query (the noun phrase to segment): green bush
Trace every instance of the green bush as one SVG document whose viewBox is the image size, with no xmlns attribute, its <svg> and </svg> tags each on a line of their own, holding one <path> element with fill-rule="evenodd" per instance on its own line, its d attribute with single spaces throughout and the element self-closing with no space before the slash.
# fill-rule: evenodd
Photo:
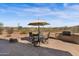
<svg viewBox="0 0 79 59">
<path fill-rule="evenodd" d="M 21 29 L 20 32 L 20 34 L 27 34 L 28 31 L 24 30 L 26 29 Z"/>
</svg>

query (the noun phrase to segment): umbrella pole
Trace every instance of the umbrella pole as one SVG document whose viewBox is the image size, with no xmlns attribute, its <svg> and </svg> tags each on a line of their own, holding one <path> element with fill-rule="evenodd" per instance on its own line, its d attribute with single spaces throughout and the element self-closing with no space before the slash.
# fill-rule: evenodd
<svg viewBox="0 0 79 59">
<path fill-rule="evenodd" d="M 38 34 L 40 34 L 40 26 L 38 24 Z"/>
<path fill-rule="evenodd" d="M 40 26 L 38 24 L 38 41 L 40 41 L 40 36 L 39 38 L 40 32 Z"/>
</svg>

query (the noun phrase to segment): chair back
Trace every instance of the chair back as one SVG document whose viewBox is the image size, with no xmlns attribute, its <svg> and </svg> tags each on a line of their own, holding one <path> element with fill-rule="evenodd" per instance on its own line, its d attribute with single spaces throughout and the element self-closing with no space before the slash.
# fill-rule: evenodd
<svg viewBox="0 0 79 59">
<path fill-rule="evenodd" d="M 33 36 L 32 32 L 29 32 L 29 37 L 32 37 Z"/>
<path fill-rule="evenodd" d="M 50 36 L 50 32 L 48 32 L 47 36 L 47 40 Z"/>
</svg>

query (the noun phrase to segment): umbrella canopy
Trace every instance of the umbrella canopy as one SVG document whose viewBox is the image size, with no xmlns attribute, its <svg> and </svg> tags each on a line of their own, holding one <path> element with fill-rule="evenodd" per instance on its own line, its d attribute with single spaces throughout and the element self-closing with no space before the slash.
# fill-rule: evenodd
<svg viewBox="0 0 79 59">
<path fill-rule="evenodd" d="M 27 25 L 38 26 L 38 34 L 40 31 L 40 26 L 48 25 L 50 24 L 45 21 L 43 20 L 36 20 L 32 22 Z"/>
<path fill-rule="evenodd" d="M 34 21 L 28 24 L 28 25 L 39 26 L 49 25 L 50 24 L 42 20 L 37 20 L 35 21 Z"/>
</svg>

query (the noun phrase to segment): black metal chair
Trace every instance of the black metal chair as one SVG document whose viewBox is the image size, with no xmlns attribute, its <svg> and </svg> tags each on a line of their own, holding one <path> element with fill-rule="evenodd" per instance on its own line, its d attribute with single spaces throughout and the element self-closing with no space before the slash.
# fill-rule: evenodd
<svg viewBox="0 0 79 59">
<path fill-rule="evenodd" d="M 33 40 L 33 33 L 31 32 L 29 32 L 29 39 L 32 40 Z"/>
<path fill-rule="evenodd" d="M 47 37 L 44 38 L 43 43 L 48 43 L 48 39 L 50 38 L 50 32 L 48 32 Z"/>
</svg>

